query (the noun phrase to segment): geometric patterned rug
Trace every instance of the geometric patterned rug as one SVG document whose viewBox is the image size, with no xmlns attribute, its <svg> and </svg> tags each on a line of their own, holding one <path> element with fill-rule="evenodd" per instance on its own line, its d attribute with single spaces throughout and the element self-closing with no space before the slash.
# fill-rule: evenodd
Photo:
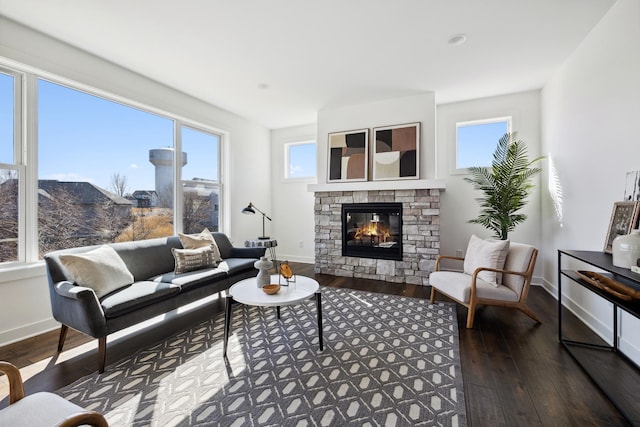
<svg viewBox="0 0 640 427">
<path fill-rule="evenodd" d="M 346 426 L 466 426 L 466 419 L 455 305 L 442 302 L 430 306 L 428 300 L 322 286 L 324 351 L 319 350 L 315 300 L 282 308 L 280 321 L 273 309 L 235 304 L 226 361 L 222 356 L 224 314 L 220 313 L 208 320 L 107 367 L 104 373 L 89 375 L 58 391 L 65 398 L 84 407 L 103 413 L 111 426 Z"/>
</svg>

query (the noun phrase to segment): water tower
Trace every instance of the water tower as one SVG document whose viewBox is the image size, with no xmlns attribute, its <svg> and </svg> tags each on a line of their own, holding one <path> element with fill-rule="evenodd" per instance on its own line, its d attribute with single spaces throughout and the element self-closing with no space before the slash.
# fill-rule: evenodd
<svg viewBox="0 0 640 427">
<path fill-rule="evenodd" d="M 174 148 L 165 148 L 151 149 L 149 152 L 149 160 L 155 167 L 155 190 L 158 196 L 158 203 L 159 207 L 166 207 L 173 208 L 174 171 L 173 166 Z M 187 155 L 184 151 L 182 154 L 182 166 L 184 167 L 187 163 Z"/>
</svg>

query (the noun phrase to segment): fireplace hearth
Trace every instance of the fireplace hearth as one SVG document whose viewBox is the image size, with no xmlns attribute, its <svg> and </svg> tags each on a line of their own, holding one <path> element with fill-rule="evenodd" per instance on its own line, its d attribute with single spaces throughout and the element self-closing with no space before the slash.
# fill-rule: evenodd
<svg viewBox="0 0 640 427">
<path fill-rule="evenodd" d="M 342 205 L 342 255 L 354 257 L 395 260 L 402 260 L 402 203 L 353 203 Z"/>
</svg>

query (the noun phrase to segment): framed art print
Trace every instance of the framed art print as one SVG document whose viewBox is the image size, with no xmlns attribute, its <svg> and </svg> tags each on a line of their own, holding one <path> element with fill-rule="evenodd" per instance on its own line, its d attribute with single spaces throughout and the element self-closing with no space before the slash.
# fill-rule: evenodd
<svg viewBox="0 0 640 427">
<path fill-rule="evenodd" d="M 420 134 L 420 123 L 405 124 L 383 127 L 378 127 L 373 129 L 373 180 L 384 180 L 415 179 L 419 178 L 419 156 Z"/>
<path fill-rule="evenodd" d="M 328 158 L 328 168 L 327 182 L 333 182 L 358 181 L 366 181 L 368 177 L 368 137 L 369 133 L 368 129 L 360 129 L 351 131 L 328 133 L 328 145 L 329 149 Z"/>
<path fill-rule="evenodd" d="M 612 244 L 614 239 L 619 236 L 629 234 L 638 221 L 638 216 L 640 212 L 640 202 L 628 201 L 616 202 L 614 205 L 606 238 L 604 250 L 605 253 L 612 253 Z"/>
</svg>

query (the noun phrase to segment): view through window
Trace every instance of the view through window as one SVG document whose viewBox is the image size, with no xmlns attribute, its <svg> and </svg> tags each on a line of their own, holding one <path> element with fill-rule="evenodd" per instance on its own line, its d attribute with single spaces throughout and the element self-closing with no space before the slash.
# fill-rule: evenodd
<svg viewBox="0 0 640 427">
<path fill-rule="evenodd" d="M 491 166 L 494 152 L 500 138 L 511 129 L 511 117 L 503 117 L 484 120 L 456 123 L 456 169 L 463 169 L 471 167 L 486 167 Z"/>
<path fill-rule="evenodd" d="M 316 142 L 298 142 L 285 144 L 285 179 L 296 179 L 311 178 L 316 176 Z"/>
<path fill-rule="evenodd" d="M 139 240 L 174 235 L 174 120 L 134 108 L 45 80 L 38 80 L 38 216 L 40 256 L 55 249 L 119 241 Z M 203 177 L 217 183 L 219 135 L 199 131 L 205 140 L 194 143 L 186 127 L 178 127 L 185 130 L 182 160 L 188 167 L 189 177 Z M 182 198 L 190 200 L 190 206 L 199 206 L 198 215 L 205 209 L 214 209 L 204 206 L 212 197 L 205 192 L 197 192 Z M 183 223 L 197 222 L 198 226 L 213 226 L 211 214 L 204 220 L 192 221 L 193 211 L 183 210 Z M 207 161 L 200 161 L 208 151 Z"/>
</svg>

